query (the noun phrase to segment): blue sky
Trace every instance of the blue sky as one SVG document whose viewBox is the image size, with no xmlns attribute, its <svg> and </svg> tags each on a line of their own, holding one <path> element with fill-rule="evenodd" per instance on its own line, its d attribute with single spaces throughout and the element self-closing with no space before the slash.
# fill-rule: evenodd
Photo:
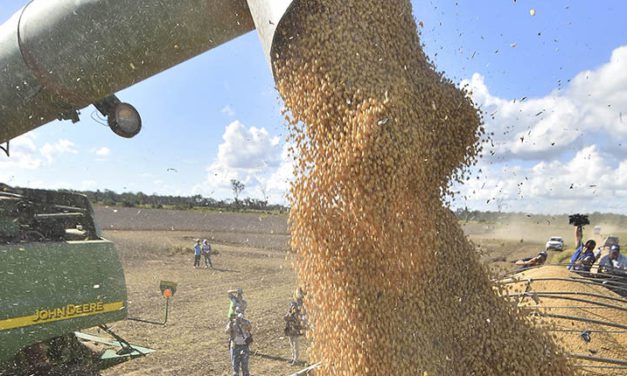
<svg viewBox="0 0 627 376">
<path fill-rule="evenodd" d="M 495 145 L 479 164 L 479 179 L 462 188 L 454 205 L 493 210 L 522 210 L 532 212 L 609 211 L 627 214 L 627 34 L 622 17 L 627 13 L 627 2 L 620 0 L 598 1 L 533 1 L 529 0 L 413 1 L 415 18 L 423 23 L 422 41 L 435 66 L 455 82 L 471 85 L 476 103 L 488 113 L 486 127 L 495 133 Z M 198 193 L 217 198 L 232 198 L 228 180 L 235 177 L 247 185 L 242 195 L 283 203 L 291 168 L 284 147 L 285 128 L 280 112 L 281 104 L 256 34 L 252 32 L 118 93 L 119 98 L 136 106 L 143 118 L 142 133 L 130 140 L 120 138 L 92 119 L 93 107 L 83 110 L 81 123 L 53 122 L 12 141 L 13 157 L 0 156 L 0 181 L 21 186 L 91 189 L 186 195 Z M 20 0 L 0 0 L 0 20 L 5 20 L 27 2 Z"/>
</svg>

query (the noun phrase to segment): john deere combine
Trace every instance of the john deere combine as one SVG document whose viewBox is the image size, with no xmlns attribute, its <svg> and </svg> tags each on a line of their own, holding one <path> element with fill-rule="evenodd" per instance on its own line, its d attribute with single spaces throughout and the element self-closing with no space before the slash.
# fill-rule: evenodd
<svg viewBox="0 0 627 376">
<path fill-rule="evenodd" d="M 0 363 L 7 364 L 22 348 L 86 328 L 124 319 L 127 315 L 127 294 L 122 266 L 113 244 L 109 241 L 102 239 L 94 221 L 92 208 L 86 197 L 78 194 L 31 189 L 15 189 L 0 184 Z"/>
</svg>

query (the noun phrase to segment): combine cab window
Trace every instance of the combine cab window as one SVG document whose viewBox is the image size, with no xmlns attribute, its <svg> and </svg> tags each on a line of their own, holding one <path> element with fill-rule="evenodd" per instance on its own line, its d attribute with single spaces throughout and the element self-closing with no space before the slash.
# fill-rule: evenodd
<svg viewBox="0 0 627 376">
<path fill-rule="evenodd" d="M 4 185 L 0 185 L 0 241 L 5 243 L 59 241 L 72 240 L 93 240 L 99 238 L 93 219 L 93 210 L 85 196 L 68 192 L 56 192 L 33 189 L 17 189 Z"/>
</svg>

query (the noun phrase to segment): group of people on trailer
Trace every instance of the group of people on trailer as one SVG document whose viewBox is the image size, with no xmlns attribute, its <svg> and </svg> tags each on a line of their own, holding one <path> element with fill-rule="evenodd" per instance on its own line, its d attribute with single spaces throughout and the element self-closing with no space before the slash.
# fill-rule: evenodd
<svg viewBox="0 0 627 376">
<path fill-rule="evenodd" d="M 249 376 L 249 366 L 250 346 L 253 342 L 252 327 L 252 323 L 244 317 L 247 307 L 247 303 L 243 296 L 243 290 L 239 287 L 237 290 L 228 290 L 228 297 L 230 301 L 228 313 L 228 321 L 224 332 L 229 336 L 228 342 L 233 376 L 239 376 L 241 370 L 242 376 Z M 307 318 L 303 303 L 304 293 L 302 289 L 298 288 L 295 292 L 284 317 L 285 325 L 284 334 L 288 337 L 292 354 L 292 358 L 290 364 L 294 365 L 298 362 L 299 352 L 299 338 L 304 335 L 307 324 Z"/>
<path fill-rule="evenodd" d="M 597 245 L 596 241 L 592 239 L 583 242 L 583 230 L 582 226 L 577 226 L 575 233 L 575 242 L 576 248 L 567 267 L 571 271 L 587 276 L 594 276 L 591 272 L 593 266 L 598 259 L 598 272 L 594 275 L 601 277 L 605 276 L 610 277 L 616 276 L 623 277 L 627 277 L 627 258 L 620 253 L 620 248 L 619 244 L 611 244 L 607 255 L 601 257 L 601 248 L 595 249 Z M 515 265 L 519 266 L 521 270 L 542 265 L 546 262 L 548 256 L 547 251 L 543 250 L 536 256 L 515 261 Z"/>
<path fill-rule="evenodd" d="M 583 231 L 582 226 L 577 226 L 575 234 L 576 248 L 569 262 L 568 269 L 586 275 L 590 275 L 592 267 L 598 259 L 599 261 L 597 274 L 601 276 L 605 275 L 612 276 L 625 276 L 627 269 L 627 259 L 620 252 L 620 248 L 619 244 L 611 244 L 607 255 L 600 257 L 601 253 L 601 248 L 595 250 L 597 244 L 592 238 L 583 243 Z"/>
</svg>

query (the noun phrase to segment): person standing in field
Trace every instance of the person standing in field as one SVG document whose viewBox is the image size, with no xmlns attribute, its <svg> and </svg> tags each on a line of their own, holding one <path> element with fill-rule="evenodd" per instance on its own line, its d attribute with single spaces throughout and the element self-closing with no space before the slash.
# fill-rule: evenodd
<svg viewBox="0 0 627 376">
<path fill-rule="evenodd" d="M 196 268 L 200 267 L 201 248 L 200 239 L 197 239 L 196 243 L 194 247 L 194 268 Z"/>
<path fill-rule="evenodd" d="M 227 291 L 230 302 L 228 314 L 229 318 L 239 310 L 241 313 L 245 313 L 247 307 L 247 303 L 243 296 L 243 289 L 239 288 L 235 290 L 231 290 Z"/>
<path fill-rule="evenodd" d="M 202 253 L 204 257 L 205 268 L 209 267 L 213 268 L 213 266 L 210 258 L 212 249 L 210 244 L 208 243 L 207 239 L 203 239 L 202 249 Z"/>
<path fill-rule="evenodd" d="M 237 309 L 236 313 L 231 316 L 232 317 L 227 324 L 225 332 L 229 335 L 229 348 L 231 357 L 232 373 L 233 376 L 239 376 L 240 367 L 242 372 L 242 376 L 249 376 L 249 371 L 248 366 L 250 349 L 248 348 L 252 342 L 252 325 L 250 321 L 245 319 L 243 312 L 239 309 Z"/>
<path fill-rule="evenodd" d="M 292 357 L 290 364 L 294 365 L 298 362 L 299 352 L 299 338 L 303 335 L 306 328 L 306 315 L 303 303 L 304 294 L 301 288 L 298 288 L 293 295 L 293 299 L 290 303 L 286 314 L 284 318 L 286 325 L 283 333 L 288 337 L 291 349 Z"/>
</svg>

